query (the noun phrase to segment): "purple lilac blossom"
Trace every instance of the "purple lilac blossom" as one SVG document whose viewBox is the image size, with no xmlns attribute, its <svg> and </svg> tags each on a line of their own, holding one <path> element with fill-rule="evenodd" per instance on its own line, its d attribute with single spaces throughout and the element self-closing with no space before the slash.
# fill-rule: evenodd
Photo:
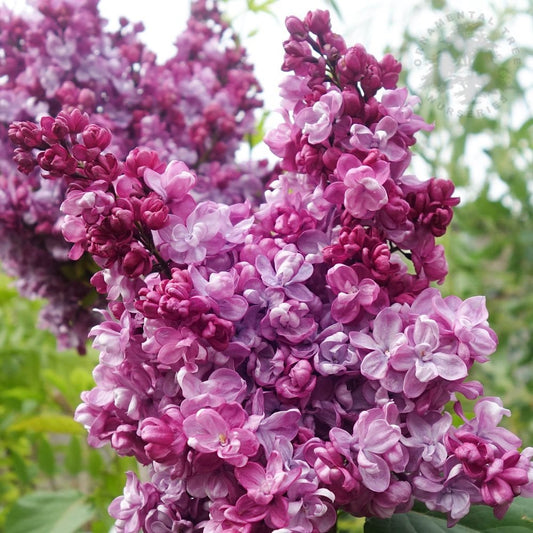
<svg viewBox="0 0 533 533">
<path fill-rule="evenodd" d="M 508 413 L 498 398 L 482 397 L 482 384 L 467 380 L 471 366 L 486 361 L 496 347 L 496 334 L 489 328 L 484 298 L 443 297 L 430 283 L 446 277 L 445 257 L 435 239 L 443 234 L 458 200 L 448 179 L 434 178 L 424 181 L 405 173 L 416 131 L 430 128 L 412 109 L 417 100 L 396 87 L 400 65 L 388 54 L 380 62 L 359 45 L 348 48 L 341 37 L 331 32 L 328 12 L 316 10 L 302 19 L 288 17 L 283 70 L 293 73 L 283 85 L 283 125 L 267 139 L 282 161 L 259 206 L 236 202 L 224 204 L 193 194 L 200 173 L 184 160 L 162 164 L 158 155 L 134 148 L 125 159 L 113 151 L 113 139 L 77 109 L 38 124 L 16 123 L 10 127 L 21 169 L 31 172 L 37 164 L 52 181 L 67 184 L 62 210 L 75 229 L 62 228 L 76 255 L 90 254 L 100 269 L 92 283 L 110 301 L 102 322 L 91 332 L 101 360 L 94 371 L 95 388 L 83 393 L 75 418 L 87 428 L 91 446 L 109 445 L 119 454 L 133 456 L 146 467 L 151 480 L 141 483 L 129 473 L 124 494 L 109 506 L 118 532 L 168 530 L 325 533 L 335 525 L 337 511 L 384 518 L 410 510 L 415 499 L 446 514 L 451 527 L 476 504 L 489 505 L 501 519 L 516 495 L 533 495 L 532 448 L 520 452 L 521 440 L 499 424 Z M 465 418 L 457 393 L 477 401 L 472 419 Z M 455 428 L 446 408 L 452 403 L 463 423 Z M 92 165 L 82 165 L 89 150 Z M 139 206 L 150 206 L 149 217 Z"/>
</svg>

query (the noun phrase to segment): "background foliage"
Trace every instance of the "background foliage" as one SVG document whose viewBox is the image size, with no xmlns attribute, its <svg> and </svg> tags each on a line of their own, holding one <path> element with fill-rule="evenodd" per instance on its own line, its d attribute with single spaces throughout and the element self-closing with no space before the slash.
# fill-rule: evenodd
<svg viewBox="0 0 533 533">
<path fill-rule="evenodd" d="M 521 45 L 519 39 L 533 30 L 533 1 L 525 2 L 522 9 L 503 4 L 489 14 L 474 11 L 460 12 L 451 10 L 445 2 L 435 0 L 432 5 L 437 22 L 422 34 L 407 31 L 398 57 L 411 59 L 411 68 L 404 72 L 404 82 L 423 99 L 419 113 L 435 125 L 435 130 L 414 147 L 426 164 L 430 175 L 451 177 L 463 201 L 456 209 L 452 224 L 443 240 L 450 271 L 443 288 L 444 292 L 465 298 L 479 294 L 486 295 L 491 325 L 499 337 L 499 348 L 490 363 L 474 367 L 473 378 L 485 383 L 485 394 L 501 397 L 514 414 L 506 424 L 527 443 L 533 443 L 533 293 L 533 107 L 533 41 Z M 420 64 L 431 67 L 423 89 L 414 82 Z"/>
<path fill-rule="evenodd" d="M 0 357 L 2 369 L 0 376 L 0 530 L 12 533 L 20 532 L 65 533 L 79 531 L 85 523 L 95 533 L 108 532 L 113 522 L 107 515 L 107 506 L 114 497 L 122 492 L 126 471 L 137 468 L 130 458 L 120 458 L 108 450 L 96 450 L 88 447 L 84 429 L 72 419 L 81 392 L 92 386 L 91 370 L 96 364 L 96 352 L 91 352 L 83 358 L 74 351 L 56 352 L 56 339 L 49 332 L 36 329 L 37 314 L 42 302 L 21 299 L 6 277 L 0 275 Z"/>
<path fill-rule="evenodd" d="M 532 48 L 509 40 L 518 19 L 530 25 L 533 2 L 524 3 L 520 9 L 503 5 L 493 13 L 494 19 L 457 16 L 445 1 L 431 2 L 435 21 L 445 20 L 421 31 L 407 30 L 400 50 L 390 50 L 402 60 L 405 69 L 403 82 L 423 98 L 419 113 L 436 129 L 417 144 L 418 164 L 427 175 L 452 177 L 463 199 L 444 242 L 451 271 L 442 290 L 465 298 L 478 294 L 486 295 L 493 329 L 499 334 L 500 344 L 490 363 L 479 367 L 473 377 L 484 383 L 486 395 L 501 396 L 514 415 L 506 423 L 528 444 L 533 443 L 533 252 L 533 113 L 533 82 L 527 72 L 532 70 Z M 97 362 L 94 351 L 82 358 L 73 352 L 56 353 L 54 337 L 34 327 L 40 303 L 21 300 L 7 278 L 0 276 L 0 354 L 2 369 L 0 376 L 0 530 L 15 533 L 23 531 L 65 533 L 79 531 L 108 532 L 112 524 L 107 514 L 108 503 L 122 491 L 126 471 L 137 468 L 129 458 L 118 458 L 106 449 L 94 450 L 86 445 L 84 430 L 71 420 L 81 391 L 92 387 L 91 371 Z M 340 518 L 337 530 L 341 532 L 421 531 L 444 531 L 443 519 L 419 512 L 385 521 Z M 504 525 L 506 531 L 533 531 L 533 518 L 524 501 L 518 500 Z M 489 514 L 480 512 L 461 521 L 469 531 L 485 531 L 495 527 Z M 466 66 L 475 82 L 467 97 L 459 77 L 450 75 Z M 253 1 L 246 3 L 251 11 L 269 10 L 275 14 L 275 0 Z M 330 0 L 326 6 L 342 13 L 342 3 Z M 417 7 L 428 8 L 428 1 Z"/>
</svg>

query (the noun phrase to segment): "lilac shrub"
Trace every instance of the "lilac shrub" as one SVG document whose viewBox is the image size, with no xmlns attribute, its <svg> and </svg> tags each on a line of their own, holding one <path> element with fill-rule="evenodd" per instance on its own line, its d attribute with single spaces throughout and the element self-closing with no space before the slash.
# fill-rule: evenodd
<svg viewBox="0 0 533 533">
<path fill-rule="evenodd" d="M 163 160 L 180 159 L 196 171 L 198 179 L 196 196 L 230 202 L 261 198 L 262 180 L 269 174 L 264 162 L 235 162 L 235 153 L 245 136 L 253 131 L 255 109 L 261 105 L 258 96 L 260 88 L 243 49 L 216 7 L 203 0 L 194 0 L 186 29 L 177 38 L 175 55 L 163 64 L 157 64 L 155 55 L 139 40 L 142 24 L 131 24 L 123 18 L 117 31 L 106 30 L 106 21 L 98 14 L 98 0 L 34 0 L 31 13 L 16 14 L 0 6 L 0 212 L 0 258 L 6 271 L 17 279 L 17 286 L 24 296 L 45 298 L 49 302 L 41 315 L 41 323 L 55 334 L 60 348 L 73 346 L 83 353 L 88 331 L 100 319 L 91 309 L 97 298 L 88 281 L 97 268 L 88 254 L 74 265 L 69 259 L 69 249 L 61 235 L 62 215 L 59 208 L 64 199 L 66 183 L 45 181 L 36 171 L 21 175 L 12 159 L 12 146 L 6 133 L 12 121 L 38 120 L 44 115 L 79 109 L 86 113 L 97 127 L 84 132 L 84 154 L 77 155 L 90 165 L 98 153 L 102 126 L 113 133 L 111 150 L 122 159 L 137 146 L 155 149 Z M 20 152 L 16 158 L 19 168 L 28 169 L 33 164 Z M 49 129 L 47 138 L 53 138 L 62 132 Z M 109 169 L 93 166 L 94 176 Z"/>
<path fill-rule="evenodd" d="M 110 445 L 118 454 L 133 456 L 147 468 L 143 482 L 129 472 L 123 496 L 116 497 L 109 509 L 119 532 L 156 531 L 327 532 L 335 525 L 339 509 L 357 516 L 385 518 L 409 510 L 416 499 L 447 515 L 452 526 L 476 504 L 489 505 L 501 519 L 516 495 L 533 496 L 532 447 L 520 452 L 521 440 L 498 424 L 507 412 L 498 398 L 484 397 L 482 385 L 467 378 L 473 364 L 486 362 L 497 344 L 482 297 L 445 297 L 430 283 L 442 281 L 448 272 L 443 250 L 435 239 L 444 234 L 458 200 L 448 179 L 421 180 L 406 172 L 416 131 L 432 129 L 412 110 L 418 100 L 396 86 L 401 65 L 388 54 L 380 62 L 359 45 L 348 48 L 342 38 L 331 31 L 328 12 L 316 10 L 302 19 L 288 17 L 283 70 L 290 73 L 282 85 L 283 121 L 265 140 L 280 160 L 279 171 L 265 191 L 264 202 L 254 209 L 249 202 L 222 203 L 193 196 L 199 174 L 182 160 L 163 163 L 157 152 L 135 148 L 123 160 L 113 152 L 111 135 L 79 110 L 65 111 L 36 125 L 17 122 L 9 128 L 23 171 L 39 166 L 45 179 L 69 184 L 65 197 L 63 233 L 75 259 L 89 253 L 100 268 L 91 282 L 108 300 L 104 321 L 92 330 L 94 347 L 101 352 L 93 390 L 85 392 L 75 418 L 87 428 L 91 446 Z M 459 395 L 477 401 L 472 419 L 464 416 Z M 463 423 L 452 426 L 451 405 Z"/>
</svg>

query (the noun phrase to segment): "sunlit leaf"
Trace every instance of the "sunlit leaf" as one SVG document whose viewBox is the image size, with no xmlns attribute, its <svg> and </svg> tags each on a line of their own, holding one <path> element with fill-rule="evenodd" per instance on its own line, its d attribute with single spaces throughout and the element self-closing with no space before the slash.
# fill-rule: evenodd
<svg viewBox="0 0 533 533">
<path fill-rule="evenodd" d="M 247 0 L 247 9 L 255 13 L 263 12 L 267 13 L 272 14 L 270 7 L 279 0 L 263 0 L 265 1 L 257 0 Z"/>
<path fill-rule="evenodd" d="M 43 414 L 24 419 L 12 424 L 9 428 L 10 431 L 32 431 L 42 433 L 81 434 L 86 433 L 82 426 L 73 420 L 70 416 L 58 414 Z"/>
<path fill-rule="evenodd" d="M 248 136 L 248 141 L 251 149 L 253 148 L 263 141 L 265 133 L 265 123 L 269 115 L 268 111 L 263 112 L 259 121 L 256 125 L 255 130 L 252 134 Z"/>
</svg>

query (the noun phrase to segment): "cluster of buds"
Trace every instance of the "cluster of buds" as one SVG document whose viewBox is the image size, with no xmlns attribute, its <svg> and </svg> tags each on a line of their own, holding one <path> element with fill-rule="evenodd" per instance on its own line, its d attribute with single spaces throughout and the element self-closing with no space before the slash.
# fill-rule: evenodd
<svg viewBox="0 0 533 533">
<path fill-rule="evenodd" d="M 457 201 L 450 181 L 434 178 L 423 181 L 405 173 L 416 131 L 430 128 L 413 110 L 416 99 L 396 86 L 400 65 L 389 55 L 379 62 L 359 45 L 350 48 L 330 28 L 329 13 L 316 10 L 302 20 L 289 16 L 284 69 L 293 72 L 282 85 L 284 123 L 267 136 L 267 143 L 281 160 L 279 173 L 265 191 L 264 202 L 254 209 L 247 203 L 218 203 L 193 196 L 198 174 L 182 160 L 163 164 L 156 151 L 133 149 L 124 160 L 112 152 L 112 137 L 79 111 L 63 112 L 36 125 L 16 123 L 9 130 L 23 171 L 38 166 L 46 179 L 66 183 L 63 232 L 73 260 L 89 254 L 101 270 L 91 278 L 95 288 L 109 299 L 104 321 L 93 329 L 94 347 L 101 352 L 93 390 L 84 393 L 75 418 L 87 428 L 91 446 L 110 445 L 118 454 L 133 456 L 148 469 L 146 482 L 129 473 L 124 493 L 109 506 L 118 532 L 159 531 L 327 532 L 335 525 L 338 509 L 359 516 L 387 517 L 410 509 L 416 499 L 447 514 L 450 526 L 467 514 L 472 504 L 487 504 L 501 518 L 516 495 L 533 496 L 533 447 L 520 451 L 521 439 L 498 425 L 507 411 L 498 398 L 484 397 L 481 383 L 467 380 L 473 364 L 486 362 L 498 344 L 482 297 L 445 297 L 429 283 L 446 277 L 444 253 L 434 240 L 445 232 Z M 458 395 L 476 401 L 473 418 L 464 417 Z M 455 428 L 447 408 L 451 402 L 464 423 Z"/>
</svg>

